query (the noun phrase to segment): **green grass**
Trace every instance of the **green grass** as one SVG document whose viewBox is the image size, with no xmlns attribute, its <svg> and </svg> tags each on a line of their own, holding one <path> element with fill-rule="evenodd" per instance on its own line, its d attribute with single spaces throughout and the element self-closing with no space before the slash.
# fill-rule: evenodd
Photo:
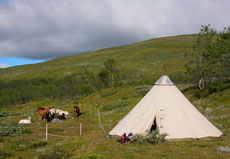
<svg viewBox="0 0 230 159">
<path fill-rule="evenodd" d="M 216 148 L 220 146 L 229 146 L 230 142 L 230 118 L 219 119 L 225 114 L 230 114 L 230 90 L 213 94 L 206 98 L 198 99 L 193 96 L 194 95 L 192 91 L 185 92 L 185 94 L 204 115 L 206 107 L 208 107 L 214 110 L 210 113 L 217 118 L 210 119 L 210 121 L 226 134 L 220 138 L 206 138 L 198 140 L 191 139 L 168 141 L 156 144 L 139 143 L 121 144 L 115 141 L 119 138 L 106 138 L 104 132 L 98 125 L 98 121 L 97 110 L 100 110 L 101 122 L 107 134 L 117 123 L 121 119 L 132 109 L 143 96 L 143 95 L 136 96 L 136 92 L 137 88 L 127 87 L 124 88 L 119 88 L 103 90 L 100 95 L 98 94 L 93 94 L 79 100 L 82 108 L 82 115 L 78 118 L 74 117 L 73 107 L 76 101 L 72 100 L 45 99 L 28 103 L 25 105 L 19 105 L 16 107 L 6 107 L 0 108 L 0 112 L 15 112 L 15 115 L 11 116 L 6 116 L 0 117 L 2 121 L 13 123 L 17 123 L 20 119 L 25 118 L 29 115 L 32 115 L 33 124 L 26 126 L 31 129 L 31 134 L 23 134 L 23 139 L 17 136 L 0 137 L 0 150 L 1 154 L 0 158 L 34 158 L 35 155 L 38 158 L 113 158 L 118 158 L 122 159 L 135 158 L 176 158 L 230 158 L 230 152 L 216 152 Z M 39 106 L 52 106 L 69 111 L 70 113 L 70 117 L 59 124 L 55 124 L 49 123 L 49 133 L 67 137 L 59 137 L 49 136 L 48 141 L 44 141 L 45 137 L 45 121 L 38 121 L 38 114 L 35 109 Z M 79 132 L 79 126 L 81 122 L 83 126 L 83 135 L 80 139 Z M 121 101 L 130 101 L 125 104 L 125 106 L 120 106 Z M 104 109 L 102 108 L 109 105 L 113 108 Z M 146 88 L 146 86 L 141 86 L 137 89 Z M 41 136 L 35 134 L 37 134 L 44 134 Z"/>
<path fill-rule="evenodd" d="M 98 73 L 103 66 L 103 62 L 109 58 L 114 58 L 116 62 L 118 68 L 123 75 L 129 74 L 131 76 L 128 78 L 142 79 L 140 75 L 146 79 L 150 80 L 159 78 L 163 73 L 163 64 L 166 63 L 168 64 L 168 74 L 183 73 L 185 69 L 184 65 L 187 61 L 184 55 L 185 53 L 189 54 L 192 49 L 192 43 L 195 35 L 183 35 L 180 36 L 161 38 L 149 40 L 129 45 L 103 49 L 91 52 L 70 56 L 53 59 L 53 60 L 37 64 L 26 65 L 0 69 L 0 79 L 6 80 L 13 79 L 28 79 L 36 77 L 54 77 L 59 78 L 70 74 L 82 72 L 83 68 L 87 68 L 93 72 Z"/>
<path fill-rule="evenodd" d="M 0 69 L 1 80 L 24 79 L 29 79 L 37 77 L 52 77 L 59 78 L 69 74 L 78 73 L 87 68 L 96 74 L 103 66 L 103 62 L 109 58 L 114 58 L 121 75 L 121 78 L 125 77 L 127 82 L 134 79 L 134 81 L 140 84 L 143 80 L 148 80 L 150 85 L 135 86 L 135 87 L 127 86 L 114 88 L 103 90 L 98 94 L 92 94 L 82 98 L 77 101 L 73 99 L 59 99 L 45 98 L 30 102 L 25 104 L 11 105 L 0 107 L 0 120 L 8 125 L 12 125 L 16 127 L 23 127 L 17 124 L 20 119 L 24 119 L 31 115 L 33 123 L 25 126 L 29 132 L 22 132 L 22 136 L 17 132 L 11 132 L 10 136 L 0 136 L 0 158 L 21 158 L 25 159 L 36 158 L 40 159 L 45 158 L 71 158 L 76 159 L 117 158 L 121 159 L 138 158 L 144 159 L 155 158 L 183 159 L 200 158 L 214 159 L 219 158 L 230 158 L 230 152 L 217 152 L 216 148 L 220 146 L 229 147 L 230 143 L 230 104 L 230 90 L 214 93 L 204 98 L 198 99 L 194 96 L 195 92 L 191 89 L 184 92 L 186 96 L 197 108 L 201 113 L 205 114 L 206 107 L 213 109 L 209 116 L 214 116 L 209 120 L 225 134 L 220 138 L 206 138 L 198 140 L 191 139 L 166 141 L 156 144 L 139 143 L 123 144 L 116 142 L 117 137 L 107 138 L 106 134 L 132 109 L 151 87 L 151 86 L 163 73 L 163 64 L 168 63 L 168 75 L 173 78 L 184 73 L 187 59 L 184 54 L 190 54 L 192 50 L 193 35 L 185 35 L 172 37 L 153 39 L 130 45 L 104 49 L 82 54 L 54 59 L 43 63 Z M 48 123 L 49 131 L 48 141 L 45 141 L 45 121 L 39 121 L 38 117 L 37 107 L 53 107 L 65 110 L 70 112 L 69 118 L 58 124 Z M 72 108 L 76 103 L 80 101 L 82 114 L 79 118 L 76 118 Z M 98 119 L 98 109 L 104 129 L 99 128 Z M 178 85 L 179 90 L 187 89 L 188 84 Z M 83 126 L 82 131 L 82 138 L 79 134 L 80 128 L 79 129 L 80 122 Z M 59 137 L 55 136 L 50 135 L 59 135 Z M 180 81 L 174 82 L 178 84 Z"/>
</svg>

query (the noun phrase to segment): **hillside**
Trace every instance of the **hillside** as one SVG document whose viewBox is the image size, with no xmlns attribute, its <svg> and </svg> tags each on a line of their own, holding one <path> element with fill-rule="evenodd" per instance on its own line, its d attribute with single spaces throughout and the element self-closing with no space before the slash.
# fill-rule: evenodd
<svg viewBox="0 0 230 159">
<path fill-rule="evenodd" d="M 164 63 L 168 63 L 168 74 L 182 73 L 184 70 L 184 64 L 186 63 L 186 59 L 184 56 L 185 53 L 189 54 L 192 49 L 192 42 L 195 36 L 191 35 L 184 35 L 180 36 L 160 38 L 144 41 L 139 43 L 131 44 L 126 46 L 122 46 L 111 48 L 103 49 L 91 52 L 70 56 L 53 59 L 53 60 L 41 63 L 0 69 L 0 79 L 6 80 L 13 79 L 30 79 L 36 77 L 56 77 L 56 78 L 75 73 L 79 73 L 84 68 L 88 68 L 96 73 L 102 67 L 105 60 L 109 58 L 114 58 L 119 69 L 121 69 L 124 75 L 128 73 L 137 78 L 140 74 L 146 78 L 152 79 L 153 77 L 158 78 L 163 72 L 162 68 Z"/>
<path fill-rule="evenodd" d="M 73 106 L 76 100 L 59 100 L 45 99 L 28 103 L 23 105 L 18 105 L 14 108 L 4 107 L 0 108 L 1 116 L 1 122 L 8 126 L 6 130 L 11 130 L 11 136 L 0 137 L 0 158 L 36 158 L 40 159 L 55 158 L 92 159 L 91 158 L 99 159 L 114 158 L 126 159 L 135 158 L 173 158 L 177 159 L 181 158 L 205 158 L 209 159 L 224 158 L 230 158 L 229 152 L 216 151 L 216 148 L 229 146 L 230 142 L 229 134 L 230 130 L 230 122 L 229 118 L 230 110 L 230 101 L 229 90 L 220 93 L 216 93 L 206 98 L 200 99 L 195 98 L 192 92 L 185 92 L 185 94 L 196 107 L 200 111 L 207 116 L 214 125 L 224 132 L 224 136 L 220 138 L 206 138 L 198 140 L 191 139 L 166 141 L 158 144 L 137 143 L 123 144 L 116 142 L 117 138 L 108 138 L 105 136 L 117 123 L 121 119 L 128 113 L 143 96 L 146 91 L 142 92 L 138 91 L 141 87 L 135 88 L 128 87 L 126 88 L 119 88 L 102 90 L 101 95 L 93 94 L 79 100 L 82 108 L 82 115 L 78 118 L 74 117 Z M 38 105 L 46 107 L 51 106 L 71 112 L 69 118 L 60 123 L 54 124 L 48 123 L 49 131 L 48 141 L 45 141 L 45 121 L 39 121 L 36 109 Z M 24 131 L 20 139 L 20 133 L 15 128 L 19 120 L 28 116 L 32 115 L 33 124 L 26 126 L 21 126 L 23 131 L 26 128 L 30 130 L 30 133 Z M 104 132 L 98 125 L 98 110 L 100 113 L 101 122 L 104 127 Z M 79 134 L 79 126 L 81 122 L 83 126 L 82 139 Z M 207 107 L 211 110 L 207 113 Z M 10 127 L 10 123 L 15 125 Z M 145 86 L 141 88 L 147 88 Z"/>
<path fill-rule="evenodd" d="M 191 53 L 193 41 L 193 35 L 184 35 L 180 36 L 153 39 L 130 45 L 98 50 L 96 51 L 72 56 L 59 58 L 49 61 L 43 63 L 0 69 L 1 76 L 0 91 L 0 134 L 0 158 L 9 158 L 13 159 L 17 158 L 58 159 L 64 158 L 77 159 L 99 159 L 116 158 L 125 159 L 138 158 L 142 159 L 157 158 L 183 159 L 204 158 L 210 159 L 223 158 L 230 158 L 230 152 L 221 151 L 217 151 L 218 146 L 229 147 L 230 143 L 230 89 L 228 89 L 199 97 L 196 94 L 198 89 L 190 87 L 190 84 L 181 82 L 178 76 L 183 77 L 185 69 L 185 65 L 188 60 L 185 56 Z M 140 100 L 148 91 L 152 86 L 157 78 L 163 74 L 163 64 L 168 63 L 168 75 L 194 106 L 219 129 L 225 134 L 219 138 L 205 138 L 198 140 L 192 139 L 164 141 L 157 144 L 141 143 L 138 142 L 121 144 L 115 141 L 121 138 L 114 137 L 108 138 L 106 135 Z M 134 80 L 135 84 L 116 86 L 115 88 L 107 87 L 100 87 L 99 94 L 92 91 L 87 93 L 84 81 L 81 84 L 76 78 L 85 67 L 97 75 L 103 66 L 104 61 L 111 57 L 115 59 L 121 77 L 130 77 L 125 80 Z M 48 123 L 48 139 L 46 142 L 46 121 L 40 121 L 38 116 L 37 107 L 51 107 L 61 109 L 70 112 L 68 118 L 59 123 Z M 81 116 L 77 118 L 74 113 L 73 107 L 77 102 L 81 103 Z M 25 119 L 29 116 L 32 116 L 32 124 L 26 125 L 17 124 L 20 119 Z M 80 138 L 80 125 L 82 125 L 82 135 Z M 99 126 L 99 117 L 103 127 Z M 148 82 L 135 82 L 137 81 L 150 81 Z M 68 76 L 72 74 L 76 74 L 76 76 Z"/>
</svg>

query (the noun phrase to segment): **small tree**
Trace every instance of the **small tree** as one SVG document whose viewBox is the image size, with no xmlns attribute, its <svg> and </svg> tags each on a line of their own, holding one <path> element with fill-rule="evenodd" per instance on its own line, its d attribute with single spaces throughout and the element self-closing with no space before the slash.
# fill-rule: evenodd
<svg viewBox="0 0 230 159">
<path fill-rule="evenodd" d="M 230 27 L 224 29 L 224 31 L 223 31 L 218 34 L 214 29 L 210 28 L 210 24 L 206 26 L 202 26 L 200 32 L 196 37 L 194 44 L 193 58 L 191 59 L 189 64 L 186 65 L 186 74 L 188 78 L 195 79 L 194 81 L 199 83 L 199 89 L 203 89 L 206 85 L 207 86 L 211 83 L 219 82 L 221 81 L 225 83 L 226 81 L 230 79 Z"/>
<path fill-rule="evenodd" d="M 115 77 L 114 77 L 116 70 L 115 65 L 116 67 L 115 63 L 115 59 L 111 58 L 112 59 L 109 59 L 104 62 L 104 66 L 100 72 L 98 76 L 99 76 L 100 80 L 107 86 L 109 82 L 109 79 L 111 79 L 111 85 L 113 89 L 114 87 L 115 81 Z"/>
<path fill-rule="evenodd" d="M 99 76 L 100 81 L 106 86 L 108 86 L 109 82 L 109 73 L 104 67 L 100 72 L 98 76 Z"/>
<path fill-rule="evenodd" d="M 80 73 L 80 77 L 82 84 L 85 84 L 89 86 L 94 92 L 99 93 L 96 88 L 95 86 L 97 82 L 95 81 L 97 81 L 95 77 L 91 71 L 90 73 L 90 71 L 86 69 L 84 70 Z"/>
</svg>

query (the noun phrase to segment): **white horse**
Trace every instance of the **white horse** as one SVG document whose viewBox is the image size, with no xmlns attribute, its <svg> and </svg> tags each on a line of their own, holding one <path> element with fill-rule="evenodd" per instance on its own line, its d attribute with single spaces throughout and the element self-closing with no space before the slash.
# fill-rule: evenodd
<svg viewBox="0 0 230 159">
<path fill-rule="evenodd" d="M 65 116 L 69 115 L 69 112 L 68 111 L 64 111 L 60 109 L 51 108 L 50 110 L 51 114 L 54 114 L 63 115 L 63 112 Z"/>
<path fill-rule="evenodd" d="M 19 124 L 28 124 L 33 123 L 31 121 L 31 117 L 30 116 L 26 119 L 21 119 L 19 122 Z"/>
</svg>

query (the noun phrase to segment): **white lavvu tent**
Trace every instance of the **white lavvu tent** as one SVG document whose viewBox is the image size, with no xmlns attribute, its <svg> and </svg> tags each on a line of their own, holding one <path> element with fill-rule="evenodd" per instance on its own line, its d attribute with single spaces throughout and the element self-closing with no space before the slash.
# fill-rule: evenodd
<svg viewBox="0 0 230 159">
<path fill-rule="evenodd" d="M 145 135 L 146 130 L 150 130 L 154 122 L 158 128 L 160 133 L 167 133 L 166 139 L 192 138 L 215 137 L 220 137 L 223 133 L 219 130 L 200 113 L 187 99 L 178 89 L 174 84 L 168 77 L 169 76 L 164 75 L 159 79 L 151 89 L 133 109 L 109 132 L 109 135 L 118 135 L 120 136 L 124 133 L 128 134 L 131 133 L 139 135 Z"/>
</svg>

